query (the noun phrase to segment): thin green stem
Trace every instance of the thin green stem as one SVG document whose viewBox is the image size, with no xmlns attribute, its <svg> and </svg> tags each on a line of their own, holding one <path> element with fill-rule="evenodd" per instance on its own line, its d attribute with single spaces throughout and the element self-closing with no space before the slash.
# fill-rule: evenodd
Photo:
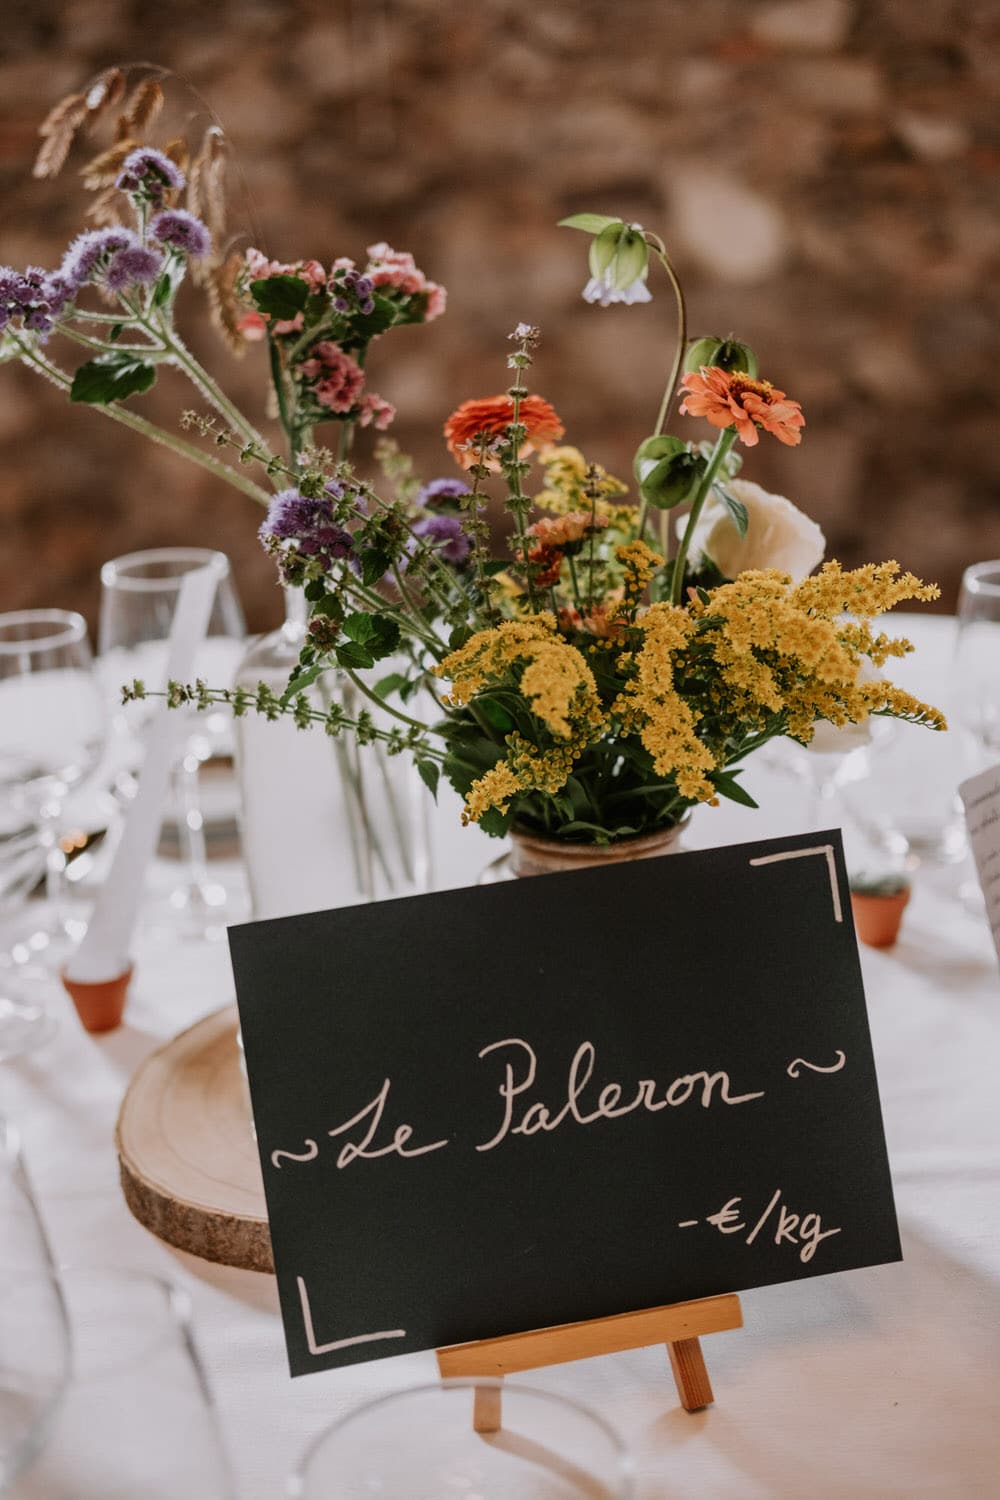
<svg viewBox="0 0 1000 1500">
<path fill-rule="evenodd" d="M 430 733 L 429 726 L 415 719 L 392 706 L 372 691 L 357 675 L 353 669 L 340 667 L 340 668 L 360 692 L 381 710 L 386 712 L 407 725 L 424 733 Z"/>
<path fill-rule="evenodd" d="M 149 323 L 144 316 L 139 320 L 153 335 L 162 338 L 167 352 L 229 425 L 243 437 L 245 441 L 257 445 L 265 452 L 269 452 L 268 446 L 260 435 L 226 396 L 204 368 L 187 349 L 173 328 L 165 319 L 160 319 L 159 326 Z"/>
<path fill-rule="evenodd" d="M 59 333 L 74 343 L 101 353 L 133 353 L 143 355 L 158 354 L 163 352 L 162 344 L 155 345 L 149 344 L 144 345 L 115 343 L 93 339 L 62 323 L 59 328 Z"/>
<path fill-rule="evenodd" d="M 665 248 L 658 237 L 652 237 L 655 242 L 652 246 L 667 275 L 674 293 L 677 313 L 676 349 L 670 375 L 661 402 L 654 431 L 657 435 L 663 432 L 678 383 L 687 345 L 687 319 L 686 304 L 681 286 Z"/>
<path fill-rule="evenodd" d="M 112 420 L 139 433 L 198 465 L 263 505 L 267 505 L 270 498 L 266 492 L 247 477 L 189 443 L 115 403 L 95 404 L 96 409 Z M 37 350 L 15 339 L 21 351 L 21 358 L 30 367 L 41 373 L 66 392 L 72 388 L 72 377 Z"/>
<path fill-rule="evenodd" d="M 571 554 L 567 554 L 567 560 L 569 568 L 572 590 L 577 609 L 582 611 L 583 605 L 578 583 L 578 581 L 574 558 Z"/>
<path fill-rule="evenodd" d="M 685 568 L 691 539 L 706 498 L 711 490 L 719 470 L 736 437 L 735 428 L 729 428 L 721 431 L 700 482 L 696 490 L 680 545 L 674 561 L 670 597 L 672 603 L 677 606 L 680 602 Z"/>
</svg>

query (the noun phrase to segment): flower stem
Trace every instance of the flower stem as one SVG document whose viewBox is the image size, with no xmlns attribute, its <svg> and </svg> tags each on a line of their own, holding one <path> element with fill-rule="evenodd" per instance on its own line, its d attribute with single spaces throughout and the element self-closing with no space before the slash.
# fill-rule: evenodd
<svg viewBox="0 0 1000 1500">
<path fill-rule="evenodd" d="M 420 721 L 393 707 L 371 690 L 357 675 L 352 668 L 342 667 L 338 669 L 343 671 L 359 691 L 379 708 L 412 728 L 417 729 L 423 733 L 429 732 L 429 726 Z"/>
<path fill-rule="evenodd" d="M 195 446 L 172 434 L 116 403 L 96 403 L 94 408 L 111 419 L 145 436 L 205 469 L 264 506 L 268 503 L 269 495 L 246 476 L 213 458 Z M 72 377 L 38 351 L 16 339 L 23 362 L 45 376 L 67 393 L 72 387 Z"/>
<path fill-rule="evenodd" d="M 666 423 L 679 379 L 687 344 L 687 317 L 685 300 L 682 289 L 664 245 L 657 236 L 647 236 L 667 275 L 674 293 L 677 312 L 676 348 L 670 375 L 661 402 L 654 431 L 656 436 L 662 433 Z"/>
<path fill-rule="evenodd" d="M 684 573 L 691 539 L 706 498 L 711 490 L 719 470 L 736 437 L 736 428 L 729 428 L 721 431 L 694 496 L 681 542 L 673 564 L 670 601 L 675 605 L 680 605 Z"/>
</svg>

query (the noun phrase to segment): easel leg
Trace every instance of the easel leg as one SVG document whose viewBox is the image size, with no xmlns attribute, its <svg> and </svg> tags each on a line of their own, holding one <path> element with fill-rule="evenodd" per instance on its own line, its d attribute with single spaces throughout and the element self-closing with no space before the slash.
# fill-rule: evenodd
<svg viewBox="0 0 1000 1500">
<path fill-rule="evenodd" d="M 713 1403 L 714 1397 L 699 1339 L 695 1337 L 667 1343 L 667 1348 L 678 1393 L 682 1407 L 689 1412 L 697 1411 Z"/>
<path fill-rule="evenodd" d="M 492 1434 L 500 1431 L 502 1424 L 502 1389 L 499 1385 L 495 1387 L 480 1386 L 474 1391 L 473 1427 L 476 1432 L 482 1434 Z"/>
</svg>

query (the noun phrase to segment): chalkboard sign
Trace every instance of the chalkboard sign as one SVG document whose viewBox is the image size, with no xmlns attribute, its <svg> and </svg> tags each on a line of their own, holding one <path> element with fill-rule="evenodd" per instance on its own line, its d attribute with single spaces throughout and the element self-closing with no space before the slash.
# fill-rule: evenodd
<svg viewBox="0 0 1000 1500">
<path fill-rule="evenodd" d="M 229 931 L 291 1370 L 294 1374 L 895 1260 L 900 1253 L 863 991 L 839 834 L 832 831 L 250 924 Z"/>
</svg>

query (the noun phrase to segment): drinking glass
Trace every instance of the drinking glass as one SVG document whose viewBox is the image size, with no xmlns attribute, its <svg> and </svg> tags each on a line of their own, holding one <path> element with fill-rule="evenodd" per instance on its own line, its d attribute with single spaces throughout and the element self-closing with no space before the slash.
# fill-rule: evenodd
<svg viewBox="0 0 1000 1500">
<path fill-rule="evenodd" d="M 70 1342 L 64 1302 L 22 1159 L 18 1137 L 12 1127 L 0 1117 L 0 1329 L 0 1493 L 14 1480 L 42 1448 L 55 1418 L 70 1374 Z"/>
<path fill-rule="evenodd" d="M 137 552 L 106 562 L 101 569 L 102 590 L 98 641 L 102 676 L 109 696 L 119 700 L 121 685 L 139 677 L 152 692 L 165 688 L 169 637 L 182 580 L 192 569 L 209 568 L 215 574 L 216 590 L 206 636 L 196 655 L 193 674 L 216 686 L 230 686 L 243 651 L 244 620 L 232 580 L 229 561 L 223 553 L 207 549 L 176 547 Z M 192 935 L 215 935 L 221 931 L 227 894 L 224 886 L 209 872 L 199 776 L 202 764 L 215 755 L 232 754 L 231 712 L 222 707 L 209 713 L 186 712 L 187 729 L 174 770 L 173 789 L 180 849 L 185 869 L 184 883 L 171 895 L 171 903 Z M 138 737 L 148 720 L 153 705 L 141 702 L 130 705 L 119 721 Z"/>
<path fill-rule="evenodd" d="M 966 568 L 963 575 L 958 604 L 958 628 L 955 657 L 956 677 L 956 700 L 959 716 L 991 757 L 1000 751 L 1000 560 L 977 563 Z"/>
<path fill-rule="evenodd" d="M 289 1481 L 288 1494 L 298 1500 L 367 1500 L 374 1495 L 420 1500 L 627 1500 L 632 1494 L 632 1465 L 620 1438 L 601 1416 L 576 1403 L 530 1387 L 493 1381 L 458 1380 L 412 1388 L 373 1400 L 334 1423 L 309 1447 Z M 473 1398 L 500 1390 L 502 1425 L 497 1432 L 479 1434 L 473 1428 Z"/>
<path fill-rule="evenodd" d="M 18 934 L 0 963 L 0 1059 L 23 1052 L 47 1039 L 51 1026 L 36 981 L 50 979 L 69 945 L 62 914 L 62 876 L 66 864 L 59 837 L 64 798 L 99 764 L 104 744 L 105 716 L 100 689 L 94 675 L 85 622 L 79 614 L 60 610 L 30 610 L 0 615 L 0 822 L 8 832 L 19 823 L 30 831 L 26 853 L 30 865 L 32 842 L 37 846 L 45 872 L 47 904 L 37 915 L 32 907 L 28 931 Z"/>
<path fill-rule="evenodd" d="M 158 1277 L 132 1271 L 71 1269 L 60 1273 L 71 1329 L 72 1374 L 36 1459 L 26 1468 L 10 1500 L 47 1500 L 70 1496 L 78 1500 L 234 1500 L 235 1491 L 209 1391 L 193 1340 L 187 1296 Z M 8 1290 L 28 1299 L 32 1289 L 26 1278 L 17 1278 Z"/>
</svg>

